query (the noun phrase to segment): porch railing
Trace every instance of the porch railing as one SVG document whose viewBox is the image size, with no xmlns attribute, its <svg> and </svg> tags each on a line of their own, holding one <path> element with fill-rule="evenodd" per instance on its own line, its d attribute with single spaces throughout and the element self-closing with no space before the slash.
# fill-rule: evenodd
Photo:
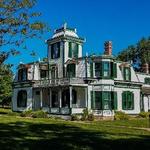
<svg viewBox="0 0 150 150">
<path fill-rule="evenodd" d="M 34 87 L 40 87 L 55 86 L 62 85 L 77 84 L 84 84 L 84 79 L 82 78 L 61 78 L 57 79 L 48 79 L 38 80 L 34 82 Z"/>
</svg>

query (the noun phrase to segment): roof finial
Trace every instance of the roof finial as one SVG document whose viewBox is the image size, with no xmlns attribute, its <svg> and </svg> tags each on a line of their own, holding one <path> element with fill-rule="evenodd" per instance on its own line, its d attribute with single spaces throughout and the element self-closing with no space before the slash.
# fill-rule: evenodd
<svg viewBox="0 0 150 150">
<path fill-rule="evenodd" d="M 65 22 L 63 26 L 64 26 L 64 29 L 68 28 L 67 27 L 67 23 Z"/>
</svg>

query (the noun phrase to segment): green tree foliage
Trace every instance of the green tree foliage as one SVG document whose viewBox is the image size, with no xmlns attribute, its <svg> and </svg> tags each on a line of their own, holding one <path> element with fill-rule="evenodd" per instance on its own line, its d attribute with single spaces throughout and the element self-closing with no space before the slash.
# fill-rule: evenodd
<svg viewBox="0 0 150 150">
<path fill-rule="evenodd" d="M 35 6 L 36 2 L 36 0 L 0 0 L 0 64 L 2 64 L 12 53 L 12 55 L 16 55 L 20 53 L 20 51 L 18 49 L 21 47 L 25 49 L 26 49 L 25 40 L 31 38 L 42 38 L 41 35 L 48 29 L 46 25 L 40 21 L 38 21 L 38 17 L 42 14 L 38 12 L 32 12 L 32 8 Z"/>
<path fill-rule="evenodd" d="M 150 65 L 150 38 L 142 38 L 137 44 L 129 46 L 118 54 L 117 59 L 123 61 L 133 61 L 133 67 L 138 71 L 140 71 L 141 67 L 142 64 L 145 63 L 149 63 Z"/>
<path fill-rule="evenodd" d="M 13 75 L 9 65 L 0 65 L 0 102 L 7 103 L 9 101 L 10 101 L 11 96 L 12 92 L 12 84 L 11 86 L 12 82 L 12 77 Z"/>
</svg>

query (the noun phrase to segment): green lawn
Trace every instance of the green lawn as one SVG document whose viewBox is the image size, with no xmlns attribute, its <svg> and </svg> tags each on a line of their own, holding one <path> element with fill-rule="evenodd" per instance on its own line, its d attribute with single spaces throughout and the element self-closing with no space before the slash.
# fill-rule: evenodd
<svg viewBox="0 0 150 150">
<path fill-rule="evenodd" d="M 44 119 L 22 118 L 18 116 L 13 116 L 10 110 L 0 109 L 0 149 L 4 150 L 8 149 L 15 150 L 57 150 L 62 149 L 67 150 L 78 149 L 91 150 L 95 149 L 102 150 L 104 149 L 109 150 L 117 150 L 115 149 L 124 150 L 133 150 L 137 149 L 150 150 L 150 131 L 148 131 L 148 120 L 144 119 L 138 119 L 127 121 L 111 121 L 79 122 L 75 122 L 59 120 L 49 119 Z M 145 127 L 147 129 L 141 129 Z"/>
</svg>

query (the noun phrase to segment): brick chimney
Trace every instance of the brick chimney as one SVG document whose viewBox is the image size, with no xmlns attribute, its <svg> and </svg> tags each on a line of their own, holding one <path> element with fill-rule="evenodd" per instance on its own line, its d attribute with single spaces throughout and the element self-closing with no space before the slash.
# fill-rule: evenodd
<svg viewBox="0 0 150 150">
<path fill-rule="evenodd" d="M 148 74 L 149 72 L 149 64 L 148 63 L 144 63 L 142 66 L 142 70 L 143 72 Z"/>
<path fill-rule="evenodd" d="M 112 55 L 112 41 L 106 41 L 104 44 L 105 51 L 104 52 L 105 55 Z"/>
</svg>

